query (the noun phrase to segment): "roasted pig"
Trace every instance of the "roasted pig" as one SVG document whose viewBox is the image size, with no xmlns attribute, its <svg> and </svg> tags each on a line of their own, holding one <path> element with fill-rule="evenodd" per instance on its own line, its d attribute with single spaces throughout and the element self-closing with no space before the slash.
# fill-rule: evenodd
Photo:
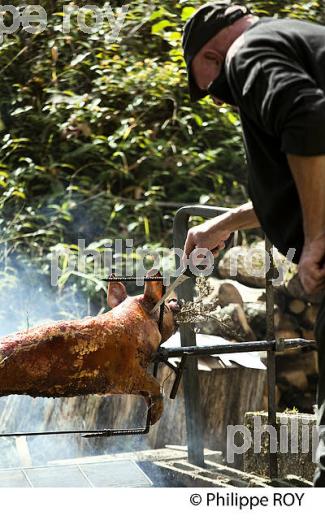
<svg viewBox="0 0 325 520">
<path fill-rule="evenodd" d="M 146 282 L 143 296 L 128 297 L 125 287 L 121 282 L 109 282 L 108 295 L 108 303 L 112 310 L 100 316 L 71 321 L 62 321 L 33 328 L 0 339 L 0 395 L 24 394 L 36 397 L 69 397 L 90 394 L 134 394 L 143 396 L 151 405 L 151 424 L 159 420 L 163 410 L 162 394 L 158 380 L 149 374 L 147 370 L 153 355 L 162 341 L 166 340 L 176 331 L 175 314 L 179 309 L 176 300 L 170 300 L 166 305 L 161 335 L 158 328 L 159 310 L 153 316 L 150 312 L 162 295 L 162 281 Z"/>
</svg>

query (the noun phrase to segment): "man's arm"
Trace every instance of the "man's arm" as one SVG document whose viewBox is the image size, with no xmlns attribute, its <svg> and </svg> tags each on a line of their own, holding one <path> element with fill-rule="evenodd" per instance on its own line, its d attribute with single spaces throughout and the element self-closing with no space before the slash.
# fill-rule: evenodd
<svg viewBox="0 0 325 520">
<path fill-rule="evenodd" d="M 234 231 L 246 229 L 251 229 L 261 227 L 251 203 L 251 201 L 241 206 L 224 214 L 206 221 L 202 224 L 191 228 L 188 233 L 184 248 L 184 257 L 188 258 L 192 251 L 196 248 L 205 248 L 211 251 L 216 250 L 213 254 L 218 254 L 218 251 L 224 248 L 224 243 Z"/>
<path fill-rule="evenodd" d="M 304 156 L 288 155 L 288 161 L 296 184 L 300 199 L 303 214 L 305 242 L 303 251 L 299 266 L 299 272 L 302 283 L 305 289 L 309 293 L 313 293 L 325 289 L 325 155 L 313 156 L 308 157 Z"/>
</svg>

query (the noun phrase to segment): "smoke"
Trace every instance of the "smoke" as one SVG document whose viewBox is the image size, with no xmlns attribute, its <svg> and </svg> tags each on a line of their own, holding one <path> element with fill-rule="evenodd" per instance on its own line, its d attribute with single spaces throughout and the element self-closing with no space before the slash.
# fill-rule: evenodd
<svg viewBox="0 0 325 520">
<path fill-rule="evenodd" d="M 38 398 L 34 399 L 27 396 L 12 396 L 0 398 L 0 431 L 4 433 L 18 432 L 70 430 L 94 430 L 102 428 L 119 428 L 142 427 L 145 423 L 146 407 L 142 399 L 122 396 L 104 397 L 91 395 L 73 398 L 54 399 Z M 89 304 L 85 296 L 78 292 L 76 284 L 72 284 L 61 291 L 49 285 L 48 278 L 27 262 L 16 259 L 0 271 L 0 337 L 52 320 L 81 318 L 89 314 Z M 77 435 L 64 435 L 60 436 L 27 437 L 24 447 L 26 457 L 22 457 L 21 446 L 17 445 L 16 438 L 0 438 L 0 467 L 17 467 L 25 464 L 26 459 L 31 461 L 33 466 L 44 465 L 53 460 L 68 459 L 112 453 L 146 449 L 150 447 L 147 437 L 115 437 L 100 439 L 87 439 Z"/>
<path fill-rule="evenodd" d="M 0 266 L 0 337 L 52 320 L 80 318 L 88 314 L 88 301 L 78 293 L 76 285 L 72 284 L 60 291 L 50 287 L 48 276 L 40 272 L 26 261 L 11 259 L 10 264 L 5 266 Z"/>
</svg>

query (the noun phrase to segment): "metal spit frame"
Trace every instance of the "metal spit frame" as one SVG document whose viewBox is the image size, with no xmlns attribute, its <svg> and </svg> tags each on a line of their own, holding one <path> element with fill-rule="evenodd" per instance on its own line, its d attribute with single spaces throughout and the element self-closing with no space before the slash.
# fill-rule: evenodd
<svg viewBox="0 0 325 520">
<path fill-rule="evenodd" d="M 266 341 L 261 341 L 223 345 L 218 348 L 212 347 L 203 348 L 200 355 L 215 354 L 229 352 L 237 353 L 242 352 L 267 351 L 268 419 L 268 424 L 277 429 L 276 416 L 277 409 L 276 402 L 276 352 L 284 350 L 288 348 L 315 347 L 315 341 L 307 341 L 299 338 L 291 340 L 276 340 L 274 326 L 274 291 L 272 281 L 274 277 L 274 266 L 271 243 L 266 237 L 266 253 L 270 260 L 270 268 L 266 274 Z M 187 352 L 188 358 L 183 378 L 186 419 L 188 455 L 189 462 L 202 467 L 204 466 L 204 449 L 202 411 L 200 403 L 200 394 L 197 358 L 189 355 L 189 351 L 196 345 L 196 335 L 192 328 L 180 325 L 181 344 L 183 352 Z M 227 212 L 230 209 L 214 206 L 193 205 L 185 206 L 177 211 L 174 221 L 174 248 L 183 248 L 189 227 L 189 219 L 193 216 L 198 216 L 206 218 L 212 218 Z M 176 289 L 178 297 L 187 301 L 193 300 L 195 280 L 190 279 Z M 278 472 L 277 453 L 271 453 L 270 449 L 269 456 L 269 474 L 271 478 L 277 478 Z M 177 268 L 179 265 L 179 259 L 176 255 Z"/>
</svg>

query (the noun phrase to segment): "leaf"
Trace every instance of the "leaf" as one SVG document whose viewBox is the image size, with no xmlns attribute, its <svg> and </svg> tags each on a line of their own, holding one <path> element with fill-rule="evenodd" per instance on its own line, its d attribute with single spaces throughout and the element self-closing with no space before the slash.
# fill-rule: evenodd
<svg viewBox="0 0 325 520">
<path fill-rule="evenodd" d="M 144 217 L 143 220 L 144 224 L 145 236 L 147 241 L 150 241 L 150 226 L 149 221 L 147 217 Z"/>
<path fill-rule="evenodd" d="M 26 199 L 26 195 L 23 192 L 15 190 L 12 193 L 12 195 L 19 198 Z"/>
<path fill-rule="evenodd" d="M 18 108 L 11 113 L 11 116 L 17 116 L 23 114 L 24 114 L 31 111 L 35 107 L 31 106 L 27 106 L 19 108 Z"/>
<path fill-rule="evenodd" d="M 164 29 L 168 28 L 166 27 L 171 27 L 175 26 L 175 24 L 167 20 L 163 20 L 153 25 L 151 30 L 152 34 L 160 34 L 164 32 Z"/>
<path fill-rule="evenodd" d="M 185 21 L 193 15 L 196 10 L 196 8 L 192 7 L 184 7 L 181 14 L 181 20 L 184 21 Z"/>
<path fill-rule="evenodd" d="M 71 62 L 71 67 L 74 67 L 86 59 L 90 54 L 90 52 L 88 52 L 86 53 L 77 55 Z"/>
<path fill-rule="evenodd" d="M 177 41 L 181 42 L 182 38 L 182 36 L 180 32 L 175 31 L 173 32 L 169 32 L 168 35 L 168 40 L 173 41 Z"/>
<path fill-rule="evenodd" d="M 227 118 L 232 125 L 237 125 L 239 122 L 238 116 L 236 116 L 233 112 L 229 111 L 228 113 L 227 111 Z"/>
<path fill-rule="evenodd" d="M 149 21 L 153 21 L 158 18 L 160 18 L 166 14 L 166 10 L 162 7 L 155 11 L 151 14 Z"/>
<path fill-rule="evenodd" d="M 202 118 L 197 114 L 193 114 L 192 118 L 193 116 L 193 118 L 196 122 L 198 126 L 202 126 L 203 122 Z"/>
</svg>

